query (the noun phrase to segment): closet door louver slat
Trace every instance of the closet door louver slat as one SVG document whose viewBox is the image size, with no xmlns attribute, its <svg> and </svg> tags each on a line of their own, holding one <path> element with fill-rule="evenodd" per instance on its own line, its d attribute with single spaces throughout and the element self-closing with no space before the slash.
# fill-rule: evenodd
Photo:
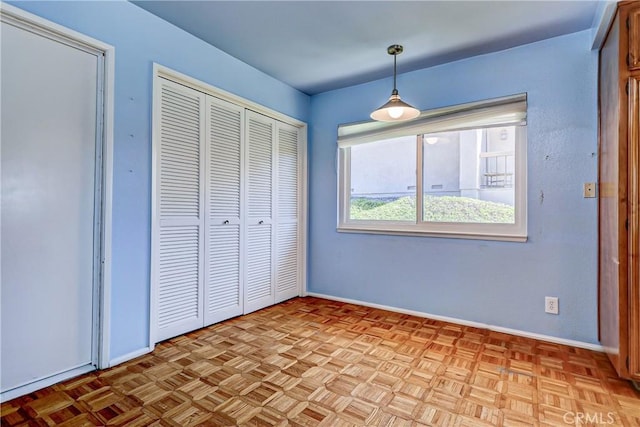
<svg viewBox="0 0 640 427">
<path fill-rule="evenodd" d="M 277 285 L 276 294 L 276 303 L 299 295 L 298 284 L 299 283 L 298 276 L 298 228 L 297 223 L 278 224 L 277 243 L 277 251 L 276 255 L 277 263 L 276 272 L 277 270 L 276 281 Z"/>
<path fill-rule="evenodd" d="M 299 230 L 298 226 L 299 210 L 298 200 L 299 196 L 299 137 L 297 128 L 278 122 L 277 127 L 277 148 L 276 152 L 277 164 L 277 181 L 276 185 L 277 193 L 276 250 L 275 254 L 276 264 L 276 281 L 275 302 L 279 302 L 299 295 L 300 272 L 299 267 L 300 263 L 299 256 Z"/>
<path fill-rule="evenodd" d="M 202 232 L 203 228 L 201 187 L 202 171 L 204 95 L 198 92 L 163 80 L 159 86 L 160 109 L 159 114 L 159 154 L 157 161 L 155 212 L 157 227 L 154 243 L 154 268 L 152 280 L 157 282 L 156 308 L 156 340 L 160 341 L 202 326 L 203 314 L 201 299 L 203 285 L 202 274 Z"/>
<path fill-rule="evenodd" d="M 274 304 L 273 251 L 273 229 L 272 206 L 274 181 L 273 176 L 274 168 L 273 153 L 275 134 L 275 121 L 251 111 L 246 111 L 247 171 L 246 179 L 247 185 L 247 201 L 246 236 L 247 240 L 245 278 L 245 303 L 244 312 L 248 313 L 270 305 Z"/>
<path fill-rule="evenodd" d="M 205 293 L 206 291 L 205 326 L 243 313 L 241 229 L 241 209 L 242 191 L 241 184 L 243 155 L 242 150 L 244 118 L 244 109 L 233 104 L 208 96 L 207 103 L 208 146 L 207 151 L 208 166 L 207 175 L 208 238 L 206 244 Z"/>
<path fill-rule="evenodd" d="M 273 304 L 272 281 L 271 225 L 258 225 L 254 224 L 248 226 L 247 258 L 248 262 L 246 288 L 247 313 Z"/>
</svg>

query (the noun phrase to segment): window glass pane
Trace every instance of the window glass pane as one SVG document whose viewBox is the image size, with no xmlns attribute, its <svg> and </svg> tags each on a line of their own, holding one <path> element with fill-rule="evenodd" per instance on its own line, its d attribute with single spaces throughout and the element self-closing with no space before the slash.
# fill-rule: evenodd
<svg viewBox="0 0 640 427">
<path fill-rule="evenodd" d="M 475 223 L 496 223 L 511 224 L 515 223 L 515 160 L 516 126 L 475 129 L 423 135 L 423 221 L 434 222 Z"/>
<path fill-rule="evenodd" d="M 350 147 L 351 168 L 350 197 L 350 208 L 349 217 L 353 220 L 409 221 L 416 222 L 416 205 L 415 201 L 416 189 L 416 136 L 408 136 L 359 145 Z"/>
</svg>

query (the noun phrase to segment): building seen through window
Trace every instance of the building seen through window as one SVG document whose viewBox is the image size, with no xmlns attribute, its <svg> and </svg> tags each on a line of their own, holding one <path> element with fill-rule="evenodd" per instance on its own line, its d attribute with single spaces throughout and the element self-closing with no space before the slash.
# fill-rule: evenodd
<svg viewBox="0 0 640 427">
<path fill-rule="evenodd" d="M 397 138 L 351 147 L 351 200 L 350 219 L 408 221 L 416 221 L 417 173 L 417 144 L 422 144 L 422 221 L 444 222 L 499 223 L 513 223 L 515 199 L 515 156 L 516 126 L 500 127 L 444 132 Z"/>
</svg>

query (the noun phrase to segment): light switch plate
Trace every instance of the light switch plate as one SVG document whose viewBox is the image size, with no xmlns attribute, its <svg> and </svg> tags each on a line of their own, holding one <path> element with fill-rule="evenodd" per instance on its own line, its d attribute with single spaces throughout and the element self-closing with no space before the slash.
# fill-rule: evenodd
<svg viewBox="0 0 640 427">
<path fill-rule="evenodd" d="M 594 183 L 584 183 L 584 198 L 595 198 L 596 196 L 596 184 Z"/>
</svg>

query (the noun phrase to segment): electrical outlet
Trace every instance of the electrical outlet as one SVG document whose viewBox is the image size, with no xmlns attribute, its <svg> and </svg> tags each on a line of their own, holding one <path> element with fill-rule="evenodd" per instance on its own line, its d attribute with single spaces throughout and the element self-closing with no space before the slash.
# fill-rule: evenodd
<svg viewBox="0 0 640 427">
<path fill-rule="evenodd" d="M 546 296 L 545 299 L 545 311 L 546 313 L 555 314 L 559 314 L 558 299 L 557 297 L 552 297 Z"/>
<path fill-rule="evenodd" d="M 596 183 L 584 183 L 584 188 L 583 190 L 584 198 L 595 198 L 596 196 Z"/>
</svg>

